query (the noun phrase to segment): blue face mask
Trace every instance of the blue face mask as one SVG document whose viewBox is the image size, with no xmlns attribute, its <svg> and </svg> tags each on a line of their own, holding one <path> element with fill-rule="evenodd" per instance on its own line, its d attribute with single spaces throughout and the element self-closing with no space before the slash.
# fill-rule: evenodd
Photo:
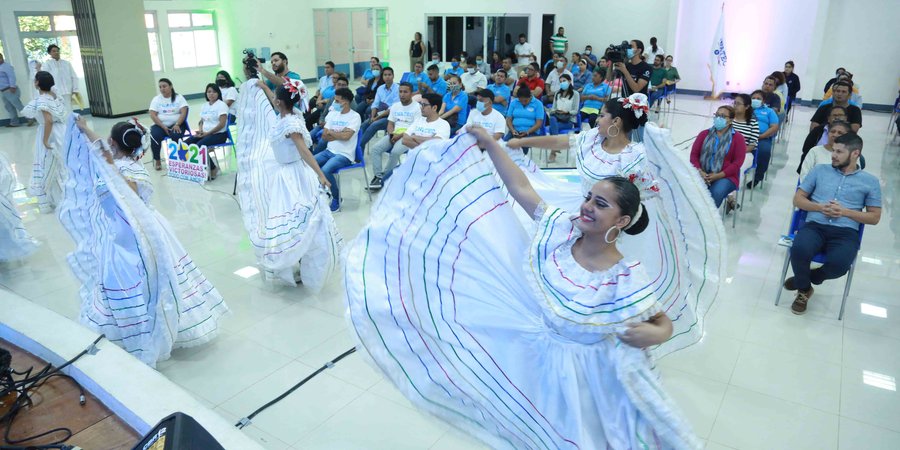
<svg viewBox="0 0 900 450">
<path fill-rule="evenodd" d="M 626 54 L 627 58 L 631 59 L 632 58 L 634 57 L 635 51 L 633 48 L 628 48 Z"/>
<path fill-rule="evenodd" d="M 560 89 L 562 90 L 566 90 L 569 88 L 570 84 L 568 81 L 564 81 L 560 83 Z"/>
<path fill-rule="evenodd" d="M 760 108 L 762 105 L 762 100 L 758 99 L 752 99 L 751 101 L 751 105 L 753 109 Z"/>
<path fill-rule="evenodd" d="M 378 76 L 380 75 L 380 70 L 374 69 L 376 70 L 372 70 L 372 75 L 377 77 Z"/>
<path fill-rule="evenodd" d="M 481 101 L 480 101 L 476 103 L 476 107 L 477 111 L 482 112 L 486 109 L 487 106 L 485 102 Z"/>
<path fill-rule="evenodd" d="M 714 118 L 713 124 L 714 128 L 718 131 L 720 131 L 726 128 L 727 124 L 727 120 L 725 118 L 719 117 L 718 116 Z"/>
<path fill-rule="evenodd" d="M 335 101 L 336 102 L 333 102 L 330 109 L 333 111 L 339 112 L 343 109 L 342 105 Z"/>
<path fill-rule="evenodd" d="M 451 64 L 452 68 L 456 69 L 459 65 L 459 63 L 457 62 L 452 62 Z"/>
</svg>

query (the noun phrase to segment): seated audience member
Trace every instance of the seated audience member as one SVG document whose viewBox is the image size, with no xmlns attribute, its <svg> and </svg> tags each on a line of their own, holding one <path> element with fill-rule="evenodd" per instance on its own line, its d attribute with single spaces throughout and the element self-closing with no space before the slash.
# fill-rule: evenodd
<svg viewBox="0 0 900 450">
<path fill-rule="evenodd" d="M 551 59 L 545 62 L 542 68 L 542 78 L 546 79 L 549 75 L 556 67 L 556 63 L 560 58 L 562 56 L 557 53 L 553 53 Z"/>
<path fill-rule="evenodd" d="M 592 46 L 586 44 L 584 52 L 582 52 L 582 58 L 585 59 L 589 69 L 592 71 L 596 70 L 598 62 L 598 56 L 594 54 L 593 55 Z"/>
<path fill-rule="evenodd" d="M 370 68 L 365 71 L 362 78 L 363 78 L 362 85 L 356 89 L 355 101 L 357 105 L 359 105 L 366 102 L 367 98 L 374 96 L 375 91 L 382 82 L 381 79 L 381 69 L 380 60 L 376 57 L 370 58 Z M 362 115 L 365 112 L 356 111 Z"/>
<path fill-rule="evenodd" d="M 699 133 L 693 144 L 690 156 L 690 160 L 693 166 L 697 168 L 701 176 L 708 186 L 715 205 L 719 207 L 728 194 L 736 190 L 740 179 L 740 172 L 746 153 L 746 145 L 744 137 L 731 126 L 736 113 L 733 107 L 725 105 L 718 108 L 714 117 L 713 126 Z"/>
<path fill-rule="evenodd" d="M 491 74 L 495 73 L 495 72 L 503 67 L 502 61 L 503 59 L 498 51 L 493 51 L 491 54 L 490 70 Z"/>
<path fill-rule="evenodd" d="M 544 121 L 545 111 L 541 102 L 534 97 L 526 84 L 519 86 L 516 92 L 516 99 L 510 102 L 506 117 L 508 132 L 504 139 L 507 141 L 513 138 L 518 138 L 534 136 L 541 130 Z M 528 149 L 524 148 L 526 154 Z"/>
<path fill-rule="evenodd" d="M 474 97 L 476 92 L 486 88 L 487 84 L 487 79 L 484 74 L 478 71 L 475 57 L 469 57 L 466 66 L 466 72 L 461 75 L 460 78 L 464 88 L 464 91 L 470 96 L 473 103 L 474 103 Z"/>
<path fill-rule="evenodd" d="M 201 110 L 198 130 L 191 136 L 187 138 L 184 142 L 188 144 L 196 144 L 199 146 L 210 146 L 224 143 L 227 139 L 227 130 L 226 126 L 228 113 L 228 107 L 221 99 L 221 91 L 217 85 L 211 83 L 207 85 L 205 93 L 207 102 L 203 106 Z M 213 180 L 217 177 L 219 170 L 213 160 L 209 158 L 210 166 L 209 178 Z"/>
<path fill-rule="evenodd" d="M 449 123 L 439 117 L 438 112 L 442 105 L 442 100 L 439 95 L 432 93 L 427 93 L 422 95 L 417 105 L 420 109 L 420 115 L 400 136 L 396 141 L 392 137 L 387 145 L 382 142 L 372 149 L 371 161 L 373 168 L 374 176 L 368 185 L 369 191 L 376 191 L 382 188 L 384 181 L 390 177 L 394 168 L 398 167 L 401 156 L 422 143 L 434 139 L 448 139 L 451 133 Z M 387 166 L 383 166 L 383 155 L 386 151 L 390 153 L 389 160 Z"/>
<path fill-rule="evenodd" d="M 666 79 L 667 85 L 671 86 L 677 84 L 680 80 L 680 76 L 676 67 L 673 66 L 673 55 L 668 55 L 665 59 L 665 67 L 667 71 L 666 75 Z"/>
<path fill-rule="evenodd" d="M 862 103 L 859 86 L 852 79 L 853 75 L 849 72 L 846 72 L 838 77 L 836 82 L 845 82 L 849 84 L 851 89 L 851 95 L 850 93 L 849 103 L 861 107 Z M 832 86 L 826 91 L 822 101 L 818 106 L 823 106 L 832 102 L 833 100 L 833 83 Z"/>
<path fill-rule="evenodd" d="M 833 107 L 838 106 L 845 108 L 847 118 L 846 121 L 850 124 L 853 131 L 856 132 L 861 128 L 862 120 L 862 115 L 859 107 L 849 103 L 851 88 L 850 84 L 844 81 L 840 81 L 833 84 L 831 87 L 833 91 L 833 103 L 818 107 L 810 121 L 810 128 L 811 130 L 824 123 L 830 112 Z"/>
<path fill-rule="evenodd" d="M 836 69 L 835 73 L 835 77 L 830 79 L 826 82 L 824 89 L 823 87 L 823 92 L 826 93 L 829 91 L 833 83 L 835 83 L 842 74 L 843 76 L 846 72 L 846 68 L 840 67 Z"/>
<path fill-rule="evenodd" d="M 827 140 L 824 145 L 818 145 L 810 149 L 801 163 L 798 172 L 800 180 L 804 179 L 815 166 L 822 164 L 831 164 L 833 146 L 837 138 L 846 134 L 851 131 L 849 123 L 836 121 L 828 124 Z M 860 161 L 860 169 L 864 168 Z"/>
<path fill-rule="evenodd" d="M 768 76 L 775 80 L 775 92 L 779 97 L 782 107 L 782 112 L 786 111 L 786 107 L 788 95 L 788 88 L 786 82 L 786 78 L 781 71 L 774 71 Z"/>
<path fill-rule="evenodd" d="M 354 100 L 357 105 L 355 111 L 362 117 L 369 117 L 371 105 L 374 100 L 377 90 L 384 82 L 383 79 L 383 74 L 379 66 L 376 76 L 364 82 L 364 85 L 357 88 L 355 98 Z"/>
<path fill-rule="evenodd" d="M 500 68 L 494 75 L 494 82 L 486 87 L 493 92 L 493 109 L 505 117 L 509 102 L 511 99 L 511 89 L 506 83 L 506 71 Z"/>
<path fill-rule="evenodd" d="M 375 177 L 369 184 L 370 188 L 377 183 L 379 189 L 383 173 L 381 169 L 382 154 L 390 152 L 399 145 L 403 135 L 416 120 L 422 117 L 421 112 L 422 108 L 420 104 L 412 100 L 412 91 L 410 83 L 402 82 L 399 87 L 399 101 L 391 105 L 387 119 L 386 135 L 376 142 L 371 149 L 372 164 L 375 169 Z"/>
<path fill-rule="evenodd" d="M 527 75 L 519 80 L 514 90 L 513 94 L 518 98 L 518 89 L 527 87 L 530 94 L 536 98 L 540 99 L 543 95 L 545 91 L 545 83 L 539 76 L 539 69 L 537 63 L 533 63 L 527 66 L 525 73 Z"/>
<path fill-rule="evenodd" d="M 451 75 L 447 83 L 448 91 L 444 96 L 442 100 L 442 105 L 439 111 L 440 117 L 448 122 L 451 127 L 451 134 L 455 132 L 464 125 L 467 118 L 469 110 L 468 105 L 468 97 L 466 93 L 462 91 L 462 84 L 459 76 L 455 75 Z"/>
<path fill-rule="evenodd" d="M 747 182 L 746 188 L 751 189 L 761 182 L 764 177 L 769 165 L 774 137 L 777 133 L 779 128 L 779 120 L 777 114 L 774 110 L 764 103 L 765 93 L 761 90 L 756 90 L 751 95 L 751 106 L 759 124 L 759 133 L 758 144 L 756 149 L 755 160 L 757 166 L 755 173 L 754 180 Z"/>
<path fill-rule="evenodd" d="M 764 95 L 764 101 L 776 114 L 780 114 L 782 107 L 781 97 L 775 92 L 777 81 L 771 77 L 766 77 L 760 90 L 761 90 Z"/>
<path fill-rule="evenodd" d="M 336 89 L 333 107 L 326 117 L 322 135 L 322 139 L 326 144 L 326 148 L 315 155 L 315 159 L 331 186 L 330 190 L 332 198 L 330 206 L 331 211 L 336 213 L 340 208 L 341 200 L 339 187 L 335 175 L 338 170 L 351 164 L 355 161 L 358 138 L 357 132 L 361 124 L 360 115 L 350 108 L 350 104 L 353 99 L 353 94 L 348 88 Z"/>
<path fill-rule="evenodd" d="M 468 126 L 474 124 L 486 129 L 497 140 L 501 139 L 507 132 L 505 118 L 497 111 L 493 108 L 494 96 L 493 92 L 487 89 L 484 89 L 476 93 L 476 110 L 470 113 L 465 125 Z M 462 128 L 456 132 L 460 133 L 465 130 Z"/>
<path fill-rule="evenodd" d="M 479 54 L 475 56 L 475 66 L 478 72 L 479 72 L 486 77 L 490 77 L 492 73 L 490 65 L 484 61 L 483 56 Z"/>
<path fill-rule="evenodd" d="M 433 52 L 431 56 L 431 60 L 426 62 L 425 67 L 426 71 L 432 65 L 436 65 L 439 70 L 439 75 L 443 68 L 443 63 L 440 56 L 439 52 Z"/>
<path fill-rule="evenodd" d="M 420 93 L 434 93 L 443 96 L 447 91 L 447 83 L 440 75 L 440 70 L 438 64 L 432 64 L 428 66 L 427 73 L 427 79 L 424 84 L 424 86 L 420 85 Z"/>
<path fill-rule="evenodd" d="M 318 81 L 318 85 L 316 94 L 311 101 L 314 105 L 322 97 L 324 92 L 330 88 L 331 90 L 331 94 L 333 97 L 333 81 L 332 77 L 335 71 L 335 67 L 333 61 L 326 61 L 324 65 L 324 76 L 320 77 Z"/>
<path fill-rule="evenodd" d="M 451 75 L 461 76 L 466 71 L 462 68 L 460 63 L 459 58 L 454 56 L 451 60 L 449 68 L 444 71 L 443 78 L 448 81 Z"/>
<path fill-rule="evenodd" d="M 544 99 L 546 103 L 552 103 L 553 100 L 556 94 L 560 89 L 561 76 L 565 75 L 569 77 L 570 83 L 574 76 L 566 69 L 567 60 L 564 56 L 560 56 L 555 63 L 555 69 L 550 72 L 547 77 L 545 83 L 546 88 Z"/>
<path fill-rule="evenodd" d="M 787 87 L 787 102 L 785 106 L 785 111 L 789 112 L 792 105 L 796 99 L 798 93 L 801 89 L 800 79 L 794 71 L 794 61 L 787 61 L 784 66 L 783 74 L 785 78 Z"/>
<path fill-rule="evenodd" d="M 577 71 L 573 72 L 573 84 L 576 90 L 580 93 L 583 89 L 586 84 L 590 83 L 592 76 L 592 72 L 587 68 L 587 64 L 585 60 L 581 59 L 576 66 Z"/>
<path fill-rule="evenodd" d="M 316 124 L 310 132 L 313 141 L 321 145 L 315 147 L 314 153 L 324 150 L 326 142 L 319 139 L 324 128 L 326 115 L 331 111 L 332 106 L 334 103 L 334 97 L 333 92 L 331 98 L 326 101 L 325 105 L 321 109 L 322 113 L 318 117 Z M 335 93 L 339 89 L 349 87 L 349 81 L 343 73 L 337 72 L 333 75 L 334 81 L 334 89 Z M 354 102 L 351 102 L 351 110 L 356 106 Z"/>
<path fill-rule="evenodd" d="M 805 223 L 795 235 L 790 252 L 790 257 L 794 275 L 785 281 L 784 289 L 798 292 L 790 309 L 795 314 L 804 314 L 814 291 L 813 285 L 818 285 L 826 280 L 838 278 L 846 274 L 859 249 L 859 224 L 876 225 L 881 219 L 882 199 L 879 180 L 873 175 L 858 168 L 857 163 L 863 147 L 863 140 L 853 131 L 835 139 L 830 165 L 823 164 L 815 166 L 802 181 L 795 194 L 793 202 L 794 206 L 808 212 Z M 827 255 L 825 264 L 813 271 L 810 266 L 814 255 L 823 252 Z"/>
<path fill-rule="evenodd" d="M 581 54 L 578 52 L 572 52 L 571 56 L 571 60 L 566 68 L 568 70 L 574 75 L 579 71 L 578 64 L 581 59 Z"/>
<path fill-rule="evenodd" d="M 649 83 L 649 91 L 650 93 L 648 102 L 651 108 L 662 99 L 665 91 L 667 70 L 664 66 L 664 55 L 655 55 L 655 56 L 652 62 L 652 70 Z M 656 112 L 659 112 L 658 105 L 656 107 Z"/>
<path fill-rule="evenodd" d="M 427 83 L 428 77 L 424 71 L 424 67 L 422 61 L 415 61 L 413 68 L 413 72 L 410 73 L 408 80 L 404 80 L 411 84 L 413 88 L 413 93 L 418 93 L 423 84 Z"/>
<path fill-rule="evenodd" d="M 370 66 L 364 73 L 362 77 L 364 82 L 372 79 L 378 77 L 382 68 L 379 58 L 374 56 L 370 58 Z"/>
<path fill-rule="evenodd" d="M 360 130 L 362 135 L 360 145 L 365 147 L 378 131 L 384 131 L 387 127 L 388 121 L 387 119 L 391 105 L 399 101 L 399 86 L 394 82 L 394 70 L 390 67 L 385 67 L 382 71 L 383 84 L 377 88 L 375 98 L 371 106 L 371 110 L 369 118 L 361 124 Z"/>
<path fill-rule="evenodd" d="M 598 71 L 592 72 L 592 80 L 583 89 L 581 95 L 581 99 L 584 103 L 581 109 L 582 117 L 588 119 L 588 123 L 590 127 L 594 127 L 597 118 L 605 102 L 608 101 L 611 91 L 610 85 L 604 79 L 604 72 Z"/>
<path fill-rule="evenodd" d="M 849 123 L 847 119 L 847 113 L 846 108 L 839 106 L 834 106 L 829 109 L 827 123 L 817 126 L 811 129 L 802 146 L 801 165 L 807 154 L 810 149 L 816 146 L 823 145 L 828 141 L 828 136 L 830 124 L 837 122 L 844 122 Z M 798 174 L 799 170 L 800 165 L 798 165 Z"/>
<path fill-rule="evenodd" d="M 751 104 L 752 100 L 748 94 L 736 94 L 733 104 L 735 112 L 735 117 L 732 123 L 732 127 L 743 136 L 746 146 L 746 151 L 748 154 L 754 152 L 758 144 L 759 132 L 759 124 L 756 118 Z"/>
<path fill-rule="evenodd" d="M 651 63 L 655 60 L 657 56 L 665 57 L 665 50 L 658 46 L 656 37 L 651 37 L 650 42 L 650 47 L 646 50 L 644 54 L 646 62 Z"/>
<path fill-rule="evenodd" d="M 151 147 L 155 170 L 161 170 L 161 146 L 166 137 L 176 141 L 182 138 L 183 133 L 187 126 L 188 103 L 182 95 L 176 93 L 173 85 L 169 79 L 161 78 L 158 84 L 160 93 L 152 99 L 149 109 L 149 115 L 154 124 L 150 127 L 151 137 Z"/>
<path fill-rule="evenodd" d="M 235 103 L 238 96 L 238 92 L 235 86 L 233 79 L 227 71 L 221 70 L 216 74 L 216 84 L 220 89 L 222 93 L 222 99 L 229 108 L 229 114 L 228 119 L 231 124 L 236 124 L 236 107 Z"/>
<path fill-rule="evenodd" d="M 555 96 L 551 107 L 548 112 L 549 120 L 549 132 L 552 136 L 560 134 L 562 130 L 573 129 L 576 133 L 580 132 L 580 124 L 578 121 L 578 113 L 580 105 L 580 95 L 574 88 L 568 75 L 563 74 L 560 79 L 560 87 Z M 552 150 L 548 158 L 548 163 L 555 162 L 559 150 Z M 564 128 L 560 126 L 561 123 L 566 124 Z"/>
<path fill-rule="evenodd" d="M 511 58 L 505 57 L 502 61 L 501 67 L 506 73 L 506 84 L 512 89 L 517 84 L 519 75 L 518 71 L 512 64 Z"/>
<path fill-rule="evenodd" d="M 337 80 L 342 76 L 346 78 L 345 75 L 339 72 L 332 72 L 328 79 L 330 80 L 328 86 L 324 88 L 320 87 L 318 95 L 313 100 L 313 107 L 305 118 L 306 122 L 307 128 L 311 130 L 327 112 L 327 107 L 334 96 L 334 93 Z"/>
</svg>

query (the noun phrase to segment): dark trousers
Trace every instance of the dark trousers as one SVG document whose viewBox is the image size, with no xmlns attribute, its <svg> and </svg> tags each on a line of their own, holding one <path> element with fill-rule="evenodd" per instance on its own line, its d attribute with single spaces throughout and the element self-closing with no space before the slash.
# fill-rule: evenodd
<svg viewBox="0 0 900 450">
<path fill-rule="evenodd" d="M 859 249 L 859 229 L 826 225 L 814 222 L 808 222 L 796 233 L 790 252 L 791 263 L 794 274 L 794 284 L 798 289 L 805 290 L 809 289 L 812 284 L 821 284 L 825 280 L 838 278 L 847 273 Z M 811 271 L 810 264 L 815 254 L 826 253 L 826 260 L 824 266 Z"/>
<path fill-rule="evenodd" d="M 167 135 L 163 129 L 155 124 L 150 127 L 151 137 L 151 148 L 154 161 L 160 161 L 160 151 L 162 142 L 168 137 L 175 141 L 183 137 L 170 128 L 170 134 Z M 184 125 L 182 125 L 182 129 L 185 130 Z"/>
<path fill-rule="evenodd" d="M 757 167 L 755 171 L 754 183 L 758 183 L 762 181 L 766 172 L 768 169 L 771 157 L 773 141 L 772 137 L 764 139 L 759 139 L 757 147 L 754 151 L 756 160 L 755 160 Z"/>
<path fill-rule="evenodd" d="M 223 132 L 209 135 L 203 137 L 191 136 L 187 138 L 184 142 L 188 144 L 195 144 L 199 146 L 208 146 L 221 144 L 227 141 L 227 133 Z M 213 159 L 210 156 L 209 161 L 211 170 L 217 167 Z"/>
</svg>

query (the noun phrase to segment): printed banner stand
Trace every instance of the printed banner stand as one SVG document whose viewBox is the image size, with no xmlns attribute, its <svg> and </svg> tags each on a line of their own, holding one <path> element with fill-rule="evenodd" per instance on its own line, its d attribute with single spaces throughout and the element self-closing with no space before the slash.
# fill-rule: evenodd
<svg viewBox="0 0 900 450">
<path fill-rule="evenodd" d="M 204 184 L 208 177 L 208 152 L 206 146 L 198 146 L 195 144 L 186 144 L 180 138 L 177 142 L 167 138 L 163 142 L 167 157 L 167 176 L 178 179 Z"/>
</svg>

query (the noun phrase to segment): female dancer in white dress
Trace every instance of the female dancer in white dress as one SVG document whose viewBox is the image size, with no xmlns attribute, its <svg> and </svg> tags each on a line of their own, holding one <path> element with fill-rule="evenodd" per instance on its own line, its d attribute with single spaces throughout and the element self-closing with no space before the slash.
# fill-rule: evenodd
<svg viewBox="0 0 900 450">
<path fill-rule="evenodd" d="M 417 405 L 496 448 L 646 449 L 699 448 L 700 444 L 652 371 L 652 359 L 642 348 L 663 343 L 672 334 L 672 323 L 655 297 L 642 262 L 623 257 L 615 245 L 621 234 L 638 234 L 649 224 L 636 187 L 627 179 L 615 176 L 595 184 L 576 210 L 571 212 L 545 203 L 510 157 L 482 128 L 471 128 L 468 133 L 442 144 L 425 144 L 413 150 L 385 187 L 380 202 L 392 207 L 380 209 L 350 246 L 345 268 L 350 321 L 365 351 L 404 394 Z M 533 216 L 532 230 L 525 231 L 493 174 L 496 170 L 513 200 Z M 490 161 L 477 147 L 486 148 Z"/>
<path fill-rule="evenodd" d="M 68 112 L 63 104 L 51 90 L 54 85 L 54 80 L 51 74 L 45 71 L 38 71 L 35 76 L 35 85 L 39 92 L 38 96 L 28 103 L 22 111 L 22 115 L 28 118 L 37 120 L 38 125 L 35 143 L 34 161 L 28 190 L 28 194 L 37 198 L 41 213 L 49 213 L 58 205 L 61 200 L 65 173 L 61 153 L 65 132 L 64 121 Z"/>
<path fill-rule="evenodd" d="M 687 155 L 678 154 L 671 144 L 668 132 L 650 123 L 645 129 L 644 142 L 634 143 L 630 139 L 633 130 L 646 124 L 649 109 L 645 95 L 637 93 L 628 97 L 606 102 L 593 128 L 577 135 L 536 137 L 509 140 L 510 154 L 526 173 L 534 187 L 544 199 L 565 209 L 574 210 L 595 183 L 612 176 L 621 176 L 633 181 L 639 188 L 649 217 L 654 218 L 647 233 L 636 236 L 624 236 L 619 243 L 620 250 L 630 258 L 641 260 L 651 280 L 658 300 L 673 320 L 675 329 L 674 337 L 664 346 L 652 350 L 659 357 L 697 342 L 702 336 L 703 318 L 716 298 L 724 264 L 726 239 L 722 225 L 700 179 L 687 161 Z M 575 154 L 581 184 L 550 177 L 517 149 L 521 146 L 556 149 L 568 149 Z M 687 182 L 673 182 L 680 178 Z"/>
<path fill-rule="evenodd" d="M 171 349 L 205 344 L 216 336 L 220 318 L 229 311 L 220 294 L 199 270 L 180 243 L 166 220 L 149 203 L 153 190 L 149 175 L 138 160 L 149 144 L 149 133 L 136 123 L 122 122 L 115 124 L 107 141 L 102 139 L 87 127 L 84 119 L 72 117 L 69 124 L 64 158 L 69 172 L 64 200 L 60 207 L 59 218 L 76 243 L 76 250 L 68 256 L 69 264 L 81 282 L 81 321 L 150 366 L 169 358 Z"/>
<path fill-rule="evenodd" d="M 24 227 L 19 213 L 13 200 L 13 193 L 17 185 L 16 177 L 8 160 L 4 154 L 0 151 L 0 262 L 5 262 L 21 260 L 32 254 L 37 248 L 39 243 L 33 239 Z"/>
<path fill-rule="evenodd" d="M 287 82 L 273 93 L 262 81 L 251 79 L 242 86 L 238 108 L 239 120 L 238 188 L 244 222 L 255 250 L 258 263 L 265 271 L 267 277 L 292 285 L 299 281 L 314 292 L 318 292 L 336 266 L 340 250 L 341 239 L 330 211 L 326 190 L 329 184 L 308 148 L 313 144 L 302 117 L 294 107 L 298 100 L 300 86 L 292 81 Z"/>
</svg>

